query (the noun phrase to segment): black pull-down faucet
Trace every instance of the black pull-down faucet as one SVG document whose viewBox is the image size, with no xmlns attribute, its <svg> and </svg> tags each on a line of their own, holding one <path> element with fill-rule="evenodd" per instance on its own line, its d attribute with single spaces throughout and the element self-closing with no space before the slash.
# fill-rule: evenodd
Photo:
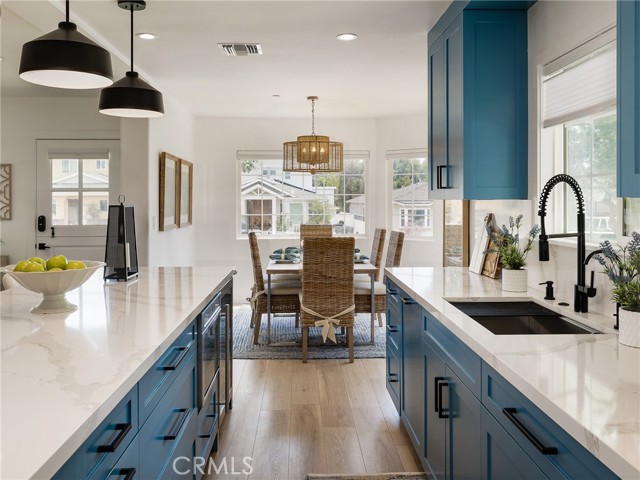
<svg viewBox="0 0 640 480">
<path fill-rule="evenodd" d="M 574 288 L 574 311 L 584 313 L 588 312 L 588 297 L 595 297 L 596 291 L 593 287 L 593 282 L 590 287 L 586 285 L 585 272 L 585 256 L 586 252 L 585 241 L 585 213 L 584 198 L 580 187 L 574 178 L 565 174 L 559 174 L 552 177 L 545 185 L 542 190 L 539 205 L 538 214 L 540 218 L 541 231 L 539 237 L 539 261 L 549 261 L 549 238 L 556 238 L 577 237 L 577 282 Z M 573 233 L 551 234 L 547 236 L 545 225 L 546 209 L 548 198 L 552 189 L 561 182 L 567 183 L 572 189 L 576 198 L 577 206 L 577 219 L 578 233 Z"/>
</svg>

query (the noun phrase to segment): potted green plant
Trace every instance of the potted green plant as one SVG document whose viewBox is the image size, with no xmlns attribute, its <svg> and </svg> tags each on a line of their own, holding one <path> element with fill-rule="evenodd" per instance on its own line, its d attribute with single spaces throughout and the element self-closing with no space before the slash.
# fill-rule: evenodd
<svg viewBox="0 0 640 480">
<path fill-rule="evenodd" d="M 625 345 L 640 348 L 640 233 L 633 231 L 631 240 L 623 247 L 614 248 L 608 240 L 600 244 L 603 253 L 595 257 L 604 268 L 605 272 L 613 284 L 612 299 L 620 305 L 619 318 L 619 342 Z"/>
<path fill-rule="evenodd" d="M 522 224 L 523 215 L 521 214 L 514 219 L 511 215 L 509 218 L 509 227 L 503 224 L 501 228 L 498 232 L 489 231 L 491 240 L 490 247 L 486 252 L 496 252 L 499 256 L 499 262 L 503 268 L 502 275 L 502 288 L 504 291 L 517 292 L 526 292 L 527 288 L 527 283 L 526 258 L 540 229 L 538 225 L 534 225 L 530 230 L 522 246 L 519 232 Z"/>
</svg>

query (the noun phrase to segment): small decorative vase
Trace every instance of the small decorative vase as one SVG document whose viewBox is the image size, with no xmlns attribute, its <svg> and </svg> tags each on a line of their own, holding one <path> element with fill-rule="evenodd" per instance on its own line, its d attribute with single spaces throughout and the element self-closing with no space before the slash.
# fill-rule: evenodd
<svg viewBox="0 0 640 480">
<path fill-rule="evenodd" d="M 620 343 L 631 347 L 640 348 L 640 312 L 633 312 L 621 308 L 619 312 L 619 341 Z"/>
<path fill-rule="evenodd" d="M 515 270 L 503 268 L 502 271 L 502 290 L 509 292 L 527 292 L 527 270 L 523 269 Z"/>
</svg>

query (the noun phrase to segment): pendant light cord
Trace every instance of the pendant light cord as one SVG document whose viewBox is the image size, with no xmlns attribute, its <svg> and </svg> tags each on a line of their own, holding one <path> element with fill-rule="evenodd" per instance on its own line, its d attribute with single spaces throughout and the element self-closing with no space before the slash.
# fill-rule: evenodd
<svg viewBox="0 0 640 480">
<path fill-rule="evenodd" d="M 312 135 L 315 135 L 315 115 L 314 117 L 315 109 L 315 99 L 311 99 L 312 107 Z"/>
<path fill-rule="evenodd" d="M 69 23 L 70 19 L 70 7 L 69 5 L 70 1 L 68 0 L 66 0 L 66 22 Z"/>
<path fill-rule="evenodd" d="M 132 5 L 131 7 L 131 27 L 130 31 L 131 45 L 131 72 L 135 71 L 134 70 L 134 17 L 134 9 Z"/>
</svg>

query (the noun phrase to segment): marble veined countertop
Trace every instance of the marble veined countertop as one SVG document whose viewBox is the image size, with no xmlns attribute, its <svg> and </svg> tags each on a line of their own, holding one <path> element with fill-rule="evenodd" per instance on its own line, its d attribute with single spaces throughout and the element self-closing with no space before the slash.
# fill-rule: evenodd
<svg viewBox="0 0 640 480">
<path fill-rule="evenodd" d="M 197 315 L 218 289 L 236 273 L 234 267 L 161 267 L 157 268 L 141 268 L 138 280 L 105 285 L 100 269 L 81 287 L 67 294 L 67 299 L 80 307 L 74 313 L 39 315 L 30 313 L 30 308 L 40 302 L 41 296 L 20 287 L 0 292 L 0 403 L 0 478 L 8 480 L 28 478 L 49 478 L 55 473 Z"/>
<path fill-rule="evenodd" d="M 574 313 L 572 307 L 561 307 L 556 304 L 561 300 L 545 301 L 541 292 L 532 289 L 522 294 L 501 292 L 501 282 L 458 268 L 394 268 L 386 270 L 391 279 L 454 334 L 458 337 L 596 457 L 623 479 L 640 479 L 640 350 L 619 344 L 613 326 L 613 319 L 594 313 L 580 314 Z M 608 333 L 595 335 L 495 335 L 448 303 L 445 299 L 483 299 L 500 297 L 533 298 L 552 310 Z M 562 299 L 572 305 L 573 299 Z"/>
</svg>

